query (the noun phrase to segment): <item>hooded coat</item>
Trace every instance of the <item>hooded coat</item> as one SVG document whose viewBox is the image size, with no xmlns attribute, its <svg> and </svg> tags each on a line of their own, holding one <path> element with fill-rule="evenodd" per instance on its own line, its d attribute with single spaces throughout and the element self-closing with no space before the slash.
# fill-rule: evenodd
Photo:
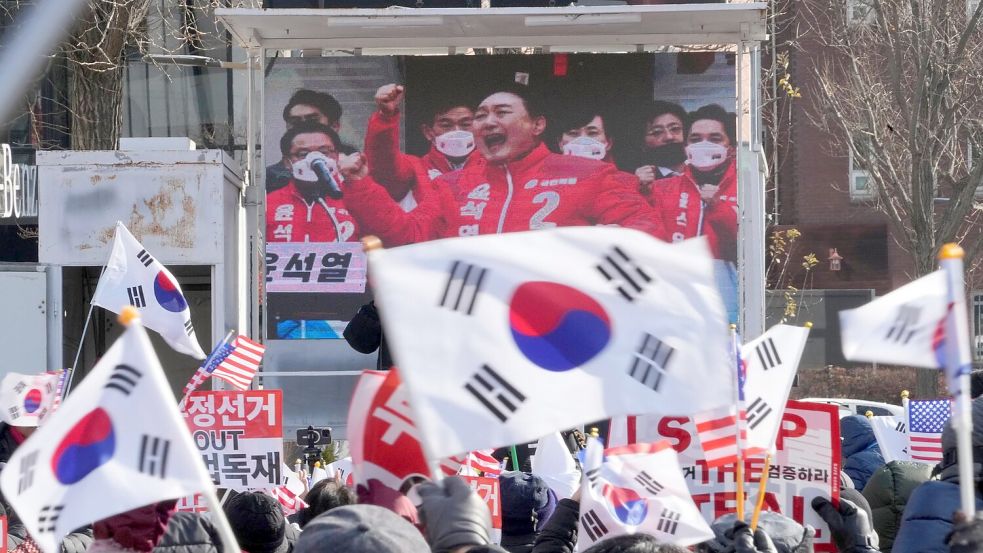
<svg viewBox="0 0 983 553">
<path fill-rule="evenodd" d="M 920 485 L 912 493 L 903 512 L 900 528 L 893 542 L 892 553 L 948 553 L 950 549 L 945 540 L 953 526 L 952 518 L 955 511 L 960 510 L 960 495 L 958 473 L 958 465 L 956 461 L 956 437 L 950 421 L 946 423 L 942 438 L 943 460 L 934 470 L 939 473 L 939 480 L 931 480 Z M 983 510 L 983 501 L 978 483 L 983 476 L 983 466 L 980 452 L 983 447 L 983 397 L 972 400 L 972 443 L 974 447 L 974 473 L 976 481 L 976 511 Z"/>
<path fill-rule="evenodd" d="M 858 490 L 863 490 L 873 473 L 885 463 L 880 451 L 870 422 L 865 416 L 859 415 L 845 417 L 840 421 L 841 431 L 841 452 L 844 472 L 849 476 Z"/>
<path fill-rule="evenodd" d="M 863 494 L 871 506 L 873 526 L 880 539 L 881 553 L 891 553 L 894 542 L 899 530 L 903 513 L 910 497 L 915 489 L 931 477 L 931 466 L 923 463 L 900 461 L 893 461 L 876 470 L 863 490 Z"/>
</svg>

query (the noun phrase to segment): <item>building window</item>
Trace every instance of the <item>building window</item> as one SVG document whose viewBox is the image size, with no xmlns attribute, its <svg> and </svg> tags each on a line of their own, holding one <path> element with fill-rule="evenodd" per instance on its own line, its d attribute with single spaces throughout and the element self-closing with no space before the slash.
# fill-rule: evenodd
<svg viewBox="0 0 983 553">
<path fill-rule="evenodd" d="M 983 361 L 983 291 L 978 290 L 972 292 L 972 313 L 973 347 L 973 355 L 975 360 L 979 361 Z"/>
<path fill-rule="evenodd" d="M 847 24 L 869 24 L 874 22 L 877 17 L 873 8 L 873 0 L 846 0 L 847 20 Z"/>
<path fill-rule="evenodd" d="M 869 200 L 874 197 L 874 192 L 871 186 L 869 173 L 855 165 L 852 149 L 849 156 L 849 192 L 851 200 L 860 201 Z"/>
</svg>

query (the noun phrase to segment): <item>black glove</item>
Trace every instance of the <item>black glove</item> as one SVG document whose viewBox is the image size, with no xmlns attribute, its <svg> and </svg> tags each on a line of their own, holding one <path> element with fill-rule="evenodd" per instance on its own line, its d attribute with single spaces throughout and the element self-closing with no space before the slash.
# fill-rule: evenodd
<svg viewBox="0 0 983 553">
<path fill-rule="evenodd" d="M 973 520 L 968 521 L 962 511 L 957 511 L 953 518 L 954 526 L 946 538 L 946 544 L 949 545 L 951 553 L 974 553 L 983 550 L 983 512 L 977 512 Z"/>
<path fill-rule="evenodd" d="M 811 506 L 829 526 L 832 534 L 833 541 L 841 553 L 878 553 L 878 537 L 872 526 L 866 511 L 857 508 L 856 504 L 841 498 L 838 511 L 829 500 L 823 497 L 817 497 L 812 500 Z"/>
<path fill-rule="evenodd" d="M 752 534 L 750 527 L 745 521 L 737 521 L 730 532 L 734 546 L 734 553 L 778 553 L 777 549 L 771 539 L 764 531 L 759 528 Z"/>
<path fill-rule="evenodd" d="M 452 476 L 437 483 L 427 482 L 419 484 L 416 489 L 422 501 L 418 509 L 420 521 L 424 526 L 427 539 L 434 553 L 445 553 L 463 545 L 486 545 L 491 543 L 490 535 L 491 523 L 490 513 L 487 506 L 463 479 Z"/>
</svg>

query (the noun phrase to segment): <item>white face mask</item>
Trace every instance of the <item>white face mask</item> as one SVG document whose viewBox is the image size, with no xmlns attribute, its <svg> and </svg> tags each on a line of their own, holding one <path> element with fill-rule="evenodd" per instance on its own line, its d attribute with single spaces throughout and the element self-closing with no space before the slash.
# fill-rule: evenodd
<svg viewBox="0 0 983 553">
<path fill-rule="evenodd" d="M 339 183 L 344 182 L 338 170 L 337 162 L 333 159 L 319 152 L 311 152 L 303 159 L 292 163 L 292 174 L 295 180 L 306 182 L 317 182 L 319 178 L 312 165 L 315 162 L 323 162 L 325 166 L 335 180 Z"/>
<path fill-rule="evenodd" d="M 563 151 L 564 155 L 569 155 L 591 159 L 600 160 L 606 156 L 607 150 L 605 144 L 593 138 L 582 136 L 572 140 L 563 146 Z"/>
<path fill-rule="evenodd" d="M 685 149 L 687 157 L 687 163 L 697 169 L 703 171 L 709 171 L 717 168 L 728 160 L 728 147 L 707 141 L 703 141 L 696 143 L 687 145 Z"/>
<path fill-rule="evenodd" d="M 446 156 L 453 158 L 463 158 L 470 154 L 475 148 L 474 134 L 468 131 L 459 130 L 445 133 L 436 137 L 434 143 L 437 150 Z"/>
</svg>

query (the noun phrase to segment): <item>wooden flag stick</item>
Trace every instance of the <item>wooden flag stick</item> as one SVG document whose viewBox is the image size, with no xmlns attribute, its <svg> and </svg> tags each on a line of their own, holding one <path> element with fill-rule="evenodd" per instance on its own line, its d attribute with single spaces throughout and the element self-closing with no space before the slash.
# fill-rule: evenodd
<svg viewBox="0 0 983 553">
<path fill-rule="evenodd" d="M 735 477 L 737 486 L 736 491 L 736 495 L 737 509 L 736 513 L 739 521 L 745 521 L 745 488 L 744 465 L 744 461 L 743 457 L 739 452 L 736 464 L 736 473 Z"/>
<path fill-rule="evenodd" d="M 771 461 L 771 456 L 770 454 L 765 457 L 765 461 L 760 478 L 757 500 L 752 516 L 750 525 L 752 533 L 756 530 L 764 503 L 769 472 Z"/>
</svg>

